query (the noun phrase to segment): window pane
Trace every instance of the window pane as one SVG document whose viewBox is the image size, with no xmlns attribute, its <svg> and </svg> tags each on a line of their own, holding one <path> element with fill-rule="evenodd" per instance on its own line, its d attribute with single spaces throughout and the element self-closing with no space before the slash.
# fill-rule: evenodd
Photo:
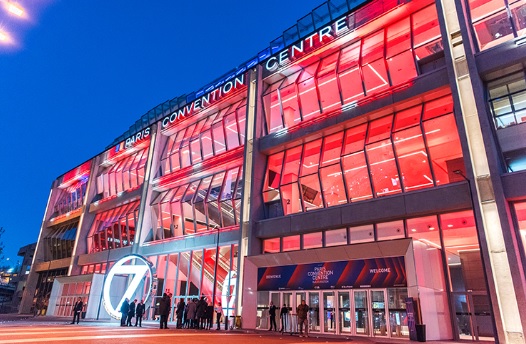
<svg viewBox="0 0 526 344">
<path fill-rule="evenodd" d="M 300 179 L 302 195 L 305 211 L 311 210 L 324 207 L 323 206 L 321 194 L 321 190 L 318 178 L 318 174 L 314 174 Z"/>
<path fill-rule="evenodd" d="M 434 186 L 427 154 L 424 143 L 420 126 L 415 127 L 394 133 L 394 143 L 404 186 L 404 191 L 409 191 Z"/>
<path fill-rule="evenodd" d="M 524 252 L 526 252 L 526 202 L 522 202 L 518 203 L 515 203 L 514 206 L 518 226 L 517 230 L 521 239 L 521 241 Z"/>
<path fill-rule="evenodd" d="M 191 141 L 190 145 L 191 151 L 191 155 L 193 165 L 194 164 L 199 162 L 202 161 L 201 151 L 200 142 L 197 138 L 196 140 Z"/>
<path fill-rule="evenodd" d="M 350 227 L 350 234 L 351 244 L 374 241 L 374 228 L 372 224 L 371 225 L 367 225 L 354 227 Z"/>
<path fill-rule="evenodd" d="M 273 133 L 283 128 L 283 124 L 281 116 L 281 105 L 280 103 L 277 89 L 268 94 L 263 96 L 263 100 L 266 118 L 268 133 Z"/>
<path fill-rule="evenodd" d="M 367 123 L 359 126 L 351 128 L 345 131 L 344 147 L 342 155 L 346 155 L 358 151 L 363 151 L 364 147 L 365 140 L 367 128 Z"/>
<path fill-rule="evenodd" d="M 417 12 L 412 15 L 413 23 L 413 45 L 415 49 L 415 54 L 417 60 L 439 52 L 443 50 L 441 40 L 441 36 L 436 9 L 436 6 L 433 4 Z"/>
<path fill-rule="evenodd" d="M 367 143 L 371 143 L 386 139 L 391 136 L 391 132 L 393 116 L 391 114 L 390 116 L 386 116 L 379 119 L 373 121 L 369 123 L 368 134 L 367 139 Z"/>
<path fill-rule="evenodd" d="M 342 204 L 347 203 L 347 199 L 345 191 L 345 187 L 343 183 L 341 167 L 339 163 L 320 169 L 320 176 L 322 181 L 324 198 L 327 207 L 338 205 Z"/>
<path fill-rule="evenodd" d="M 201 134 L 201 141 L 203 157 L 203 161 L 213 156 L 213 148 L 212 141 L 211 132 L 212 131 L 208 130 Z"/>
<path fill-rule="evenodd" d="M 376 196 L 384 196 L 400 192 L 401 191 L 396 164 L 395 162 L 393 149 L 390 138 L 367 146 L 366 149 L 367 155 Z"/>
<path fill-rule="evenodd" d="M 398 85 L 416 77 L 417 73 L 416 67 L 411 49 L 397 55 L 387 59 L 387 62 L 392 85 Z"/>
<path fill-rule="evenodd" d="M 226 136 L 226 140 L 227 146 L 229 150 L 237 147 L 240 145 L 238 128 L 237 125 L 236 115 L 235 113 L 231 113 L 225 117 L 224 121 Z"/>
<path fill-rule="evenodd" d="M 214 150 L 216 155 L 226 151 L 225 136 L 223 129 L 223 127 L 222 122 L 219 122 L 212 125 L 212 132 L 214 143 Z"/>
<path fill-rule="evenodd" d="M 266 181 L 264 185 L 264 191 L 268 190 L 277 189 L 280 184 L 280 179 L 282 167 L 284 152 L 280 152 L 272 155 L 268 157 L 268 163 L 266 177 Z"/>
<path fill-rule="evenodd" d="M 283 207 L 284 215 L 287 215 L 295 213 L 302 212 L 301 200 L 299 190 L 298 183 L 291 183 L 293 184 L 288 184 L 281 187 Z"/>
<path fill-rule="evenodd" d="M 410 36 L 409 17 L 399 21 L 392 25 L 387 28 L 387 58 L 394 56 L 411 48 Z"/>
<path fill-rule="evenodd" d="M 362 77 L 359 66 L 356 66 L 344 71 L 339 73 L 339 78 L 342 91 L 343 104 L 347 104 L 356 101 L 364 97 L 364 90 L 362 81 Z"/>
<path fill-rule="evenodd" d="M 449 114 L 424 122 L 424 129 L 431 163 L 434 173 L 437 185 L 449 183 L 451 179 L 455 180 L 459 177 L 453 171 L 458 170 L 465 171 L 464 166 L 461 146 L 456 123 L 453 114 Z"/>
<path fill-rule="evenodd" d="M 285 154 L 285 161 L 283 169 L 283 177 L 281 183 L 284 184 L 297 181 L 298 179 L 301 155 L 303 146 L 299 146 L 287 150 Z"/>
<path fill-rule="evenodd" d="M 339 53 L 335 53 L 323 59 L 321 63 L 320 70 L 318 73 L 318 86 L 322 108 L 324 112 L 335 110 L 340 108 L 341 102 L 336 76 L 336 65 L 338 61 L 338 57 Z"/>
<path fill-rule="evenodd" d="M 504 9 L 499 12 L 474 24 L 474 27 L 478 42 L 479 48 L 483 50 L 494 46 L 509 39 L 513 36 L 513 29 L 507 11 Z"/>
<path fill-rule="evenodd" d="M 313 233 L 305 234 L 303 236 L 303 248 L 306 249 L 318 248 L 322 247 L 322 232 L 315 232 L 317 233 Z"/>
<path fill-rule="evenodd" d="M 402 220 L 398 220 L 400 221 L 396 221 L 381 223 L 376 224 L 377 234 L 377 241 L 385 240 L 389 240 L 399 238 L 404 238 L 405 236 L 404 225 Z"/>
<path fill-rule="evenodd" d="M 363 40 L 362 53 L 362 65 L 367 65 L 365 64 L 371 63 L 379 59 L 383 59 L 384 55 L 384 30 L 380 30 L 377 32 L 367 37 Z"/>
<path fill-rule="evenodd" d="M 263 241 L 263 253 L 276 253 L 280 252 L 280 239 L 278 238 L 275 238 L 271 239 L 267 239 Z"/>
<path fill-rule="evenodd" d="M 296 235 L 294 236 L 283 237 L 283 252 L 297 250 L 301 249 L 300 248 L 300 235 Z"/>
<path fill-rule="evenodd" d="M 329 230 L 325 231 L 325 245 L 326 247 L 342 245 L 347 245 L 347 230 L 346 228 L 343 228 L 339 229 Z"/>
<path fill-rule="evenodd" d="M 358 66 L 359 62 L 361 42 L 358 41 L 342 49 L 340 57 L 339 68 L 338 66 L 339 71 L 344 71 L 354 67 Z"/>
<path fill-rule="evenodd" d="M 441 245 L 438 227 L 437 216 L 429 216 L 427 217 L 423 217 L 410 219 L 406 220 L 407 226 L 408 236 L 414 239 L 427 246 L 427 249 L 434 248 L 440 249 Z"/>
<path fill-rule="evenodd" d="M 299 123 L 301 119 L 299 108 L 297 92 L 297 85 L 293 83 L 287 86 L 280 90 L 285 124 L 285 127 L 289 128 Z"/>
<path fill-rule="evenodd" d="M 301 176 L 303 176 L 314 173 L 317 173 L 319 165 L 320 155 L 320 151 L 322 140 L 320 139 L 315 141 L 310 142 L 304 145 L 303 161 L 301 167 Z"/>
<path fill-rule="evenodd" d="M 453 112 L 453 100 L 451 95 L 450 95 L 431 101 L 425 102 L 424 109 L 423 120 L 429 119 Z"/>
<path fill-rule="evenodd" d="M 298 88 L 300 99 L 301 107 L 301 111 L 303 120 L 307 120 L 320 113 L 319 100 L 314 76 L 316 72 L 319 62 L 307 66 L 300 75 L 298 82 Z"/>
<path fill-rule="evenodd" d="M 325 137 L 323 141 L 323 148 L 321 166 L 326 166 L 340 161 L 340 156 L 341 152 L 343 135 L 343 131 L 332 135 Z"/>
<path fill-rule="evenodd" d="M 389 87 L 389 85 L 385 60 L 382 58 L 367 64 L 362 65 L 362 70 L 364 81 L 365 88 L 367 95 L 373 94 L 378 92 Z"/>
<path fill-rule="evenodd" d="M 344 156 L 342 161 L 344 170 L 344 175 L 347 187 L 347 194 L 349 198 L 349 202 L 354 202 L 366 199 L 372 198 L 372 194 L 368 171 L 365 159 L 365 155 L 363 151 Z"/>
</svg>

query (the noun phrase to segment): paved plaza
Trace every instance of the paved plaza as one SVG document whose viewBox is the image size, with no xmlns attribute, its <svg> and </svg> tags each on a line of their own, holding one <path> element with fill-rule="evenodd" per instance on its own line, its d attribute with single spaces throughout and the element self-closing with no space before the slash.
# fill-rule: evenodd
<svg viewBox="0 0 526 344">
<path fill-rule="evenodd" d="M 78 344 L 97 343 L 117 343 L 121 344 L 134 343 L 168 343 L 191 344 L 260 344 L 275 343 L 284 344 L 337 343 L 369 344 L 374 343 L 395 343 L 400 344 L 413 343 L 407 340 L 400 340 L 356 337 L 326 336 L 322 337 L 314 334 L 307 338 L 301 338 L 295 335 L 283 334 L 275 332 L 247 330 L 220 331 L 214 330 L 180 330 L 173 327 L 166 330 L 160 330 L 156 321 L 143 321 L 143 327 L 120 327 L 117 321 L 104 321 L 86 320 L 77 325 L 70 324 L 71 319 L 55 317 L 32 317 L 16 315 L 0 315 L 0 344 L 21 343 L 74 343 Z M 440 341 L 431 343 L 442 344 L 448 344 L 453 342 Z M 472 343 L 465 340 L 463 343 Z"/>
</svg>

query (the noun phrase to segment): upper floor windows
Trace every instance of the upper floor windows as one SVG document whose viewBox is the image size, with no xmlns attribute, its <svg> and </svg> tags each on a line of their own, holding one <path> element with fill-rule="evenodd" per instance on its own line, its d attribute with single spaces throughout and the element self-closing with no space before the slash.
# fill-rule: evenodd
<svg viewBox="0 0 526 344">
<path fill-rule="evenodd" d="M 140 201 L 134 201 L 119 207 L 99 213 L 96 216 L 91 228 L 88 242 L 89 252 L 95 252 L 123 247 L 133 245 L 135 237 L 137 220 L 138 220 L 139 205 Z"/>
<path fill-rule="evenodd" d="M 211 230 L 238 225 L 240 221 L 241 196 L 242 184 L 242 169 L 239 165 L 218 173 L 175 187 L 160 194 L 152 204 L 152 211 L 153 221 L 155 227 L 154 232 L 150 240 L 157 240 L 204 232 Z"/>
<path fill-rule="evenodd" d="M 48 233 L 44 238 L 44 251 L 45 261 L 67 258 L 71 257 L 75 243 L 78 225 L 78 222 L 72 222 L 74 223 L 62 224 L 50 228 Z"/>
<path fill-rule="evenodd" d="M 226 107 L 188 126 L 183 128 L 172 134 L 166 139 L 161 158 L 161 168 L 162 176 L 183 168 L 199 163 L 212 157 L 244 145 L 245 136 L 246 110 L 246 101 L 244 100 Z"/>
<path fill-rule="evenodd" d="M 87 186 L 88 176 L 85 176 L 75 183 L 64 189 L 58 189 L 59 195 L 53 209 L 53 217 L 56 216 L 62 215 L 82 207 Z"/>
<path fill-rule="evenodd" d="M 263 195 L 270 217 L 289 214 L 342 204 L 445 184 L 450 182 L 455 170 L 463 168 L 462 151 L 454 116 L 452 112 L 452 96 L 446 96 L 348 129 L 269 156 L 263 191 Z"/>
<path fill-rule="evenodd" d="M 523 71 L 489 82 L 488 84 L 489 102 L 490 108 L 494 118 L 497 129 L 500 129 L 521 123 L 526 122 L 526 79 Z"/>
<path fill-rule="evenodd" d="M 405 83 L 418 75 L 417 61 L 421 60 L 442 50 L 442 46 L 435 5 L 431 5 L 411 15 L 350 44 L 338 51 L 306 66 L 301 66 L 300 71 L 294 72 L 267 87 L 263 94 L 263 103 L 268 133 L 273 133 L 285 128 L 289 128 L 318 116 L 340 111 L 345 107 L 365 97 L 380 93 L 391 87 Z"/>
<path fill-rule="evenodd" d="M 480 50 L 484 50 L 515 37 L 521 37 L 526 31 L 526 4 L 520 0 L 512 0 L 508 1 L 502 0 L 487 0 L 483 1 L 477 0 L 468 0 L 472 22 L 478 45 Z"/>
<path fill-rule="evenodd" d="M 125 191 L 139 187 L 143 183 L 145 174 L 145 167 L 148 155 L 149 148 L 144 148 L 121 159 L 110 166 L 102 169 L 97 178 L 97 194 L 102 194 L 102 198 L 113 196 Z"/>
</svg>

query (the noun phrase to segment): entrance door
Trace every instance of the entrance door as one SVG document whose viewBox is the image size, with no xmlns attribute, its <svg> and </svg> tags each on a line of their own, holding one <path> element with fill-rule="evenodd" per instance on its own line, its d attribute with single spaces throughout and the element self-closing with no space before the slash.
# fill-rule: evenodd
<svg viewBox="0 0 526 344">
<path fill-rule="evenodd" d="M 370 302 L 372 317 L 372 336 L 388 336 L 388 324 L 386 320 L 386 307 L 385 302 L 386 298 L 385 294 L 385 290 L 370 290 L 370 296 L 371 304 Z"/>
<path fill-rule="evenodd" d="M 309 307 L 309 331 L 320 331 L 320 303 L 319 301 L 320 297 L 319 292 L 309 292 L 309 298 L 307 302 L 307 303 Z"/>
<path fill-rule="evenodd" d="M 324 333 L 336 333 L 336 327 L 335 298 L 335 291 L 328 291 L 323 293 L 323 305 Z"/>
<path fill-rule="evenodd" d="M 338 292 L 338 311 L 339 333 L 351 333 L 351 316 L 350 299 L 349 292 L 346 291 L 342 292 Z"/>
<path fill-rule="evenodd" d="M 357 290 L 353 292 L 354 300 L 354 310 L 355 328 L 356 334 L 365 335 L 369 335 L 369 315 L 368 310 L 369 306 L 368 299 L 368 290 Z"/>
<path fill-rule="evenodd" d="M 479 341 L 481 337 L 494 338 L 493 326 L 492 326 L 490 302 L 488 295 L 484 292 L 452 292 L 452 299 L 453 307 L 455 311 L 455 315 L 454 319 L 456 324 L 456 329 L 458 338 Z"/>
</svg>

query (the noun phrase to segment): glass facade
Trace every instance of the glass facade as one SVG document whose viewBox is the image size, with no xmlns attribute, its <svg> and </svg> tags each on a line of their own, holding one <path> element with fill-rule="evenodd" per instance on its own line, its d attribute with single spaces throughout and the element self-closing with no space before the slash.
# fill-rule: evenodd
<svg viewBox="0 0 526 344">
<path fill-rule="evenodd" d="M 391 87 L 398 86 L 411 80 L 419 75 L 418 61 L 443 50 L 435 5 L 431 5 L 381 30 L 357 40 L 326 57 L 308 65 L 301 64 L 293 69 L 298 71 L 269 85 L 263 94 L 263 101 L 268 134 L 273 133 L 285 128 L 291 128 L 302 122 L 311 120 L 337 112 L 341 112 L 343 108 L 372 95 L 379 94 Z"/>
<path fill-rule="evenodd" d="M 156 223 L 156 230 L 151 240 L 155 241 L 168 238 L 178 237 L 211 231 L 238 225 L 240 220 L 241 193 L 242 187 L 242 167 L 237 166 L 173 188 L 161 193 L 152 204 L 152 211 L 153 223 Z"/>
<path fill-rule="evenodd" d="M 133 201 L 123 206 L 99 213 L 96 216 L 87 239 L 88 242 L 89 252 L 95 252 L 133 245 L 136 232 L 136 225 L 138 218 L 139 201 Z"/>
<path fill-rule="evenodd" d="M 49 261 L 59 259 L 71 257 L 75 243 L 78 226 L 78 222 L 74 222 L 67 224 L 62 224 L 52 227 L 44 239 L 46 249 L 45 254 L 45 260 Z"/>
<path fill-rule="evenodd" d="M 513 1 L 497 0 L 480 1 L 476 0 L 467 0 L 469 6 L 472 23 L 480 51 L 490 48 L 515 37 L 520 37 L 524 35 L 526 27 L 526 4 L 520 0 Z"/>
<path fill-rule="evenodd" d="M 463 156 L 454 116 L 452 112 L 452 98 L 447 96 L 342 131 L 269 156 L 263 192 L 263 198 L 268 205 L 280 201 L 284 215 L 340 205 L 358 201 L 447 184 L 454 180 L 454 170 L 463 170 Z"/>
<path fill-rule="evenodd" d="M 161 161 L 161 175 L 165 175 L 176 171 L 180 169 L 200 163 L 225 152 L 230 151 L 244 145 L 244 141 L 246 117 L 246 100 L 242 100 L 230 105 L 222 105 L 222 109 L 213 111 L 211 109 L 212 114 L 205 114 L 200 116 L 198 121 L 182 128 L 178 126 L 176 131 L 172 134 L 168 133 L 163 150 Z"/>
<path fill-rule="evenodd" d="M 497 129 L 501 129 L 521 123 L 526 122 L 526 79 L 523 71 L 498 79 L 488 83 L 489 103 L 491 111 L 495 121 L 495 125 Z"/>
<path fill-rule="evenodd" d="M 110 166 L 101 168 L 102 170 L 97 177 L 97 194 L 101 195 L 102 199 L 118 195 L 118 194 L 135 189 L 143 184 L 145 172 L 145 165 L 147 160 L 149 148 L 144 148 L 137 152 L 133 153 L 133 149 L 129 150 L 128 155 L 113 163 Z"/>
</svg>

